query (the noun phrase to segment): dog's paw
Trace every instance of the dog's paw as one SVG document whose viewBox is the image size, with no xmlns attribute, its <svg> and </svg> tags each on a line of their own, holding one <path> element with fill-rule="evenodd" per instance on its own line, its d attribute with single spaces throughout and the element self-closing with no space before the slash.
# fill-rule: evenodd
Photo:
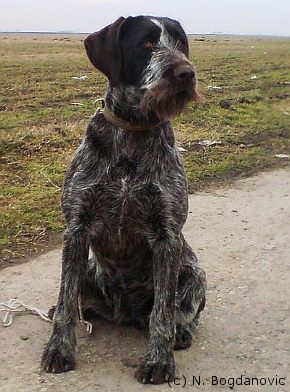
<svg viewBox="0 0 290 392">
<path fill-rule="evenodd" d="M 175 366 L 174 359 L 172 354 L 169 354 L 166 359 L 155 361 L 153 361 L 145 357 L 141 362 L 138 368 L 135 373 L 135 376 L 138 381 L 143 384 L 161 384 L 167 382 L 169 380 L 174 378 L 175 372 Z"/>
<path fill-rule="evenodd" d="M 57 347 L 52 347 L 48 344 L 44 350 L 41 361 L 41 366 L 43 370 L 49 373 L 60 373 L 67 372 L 75 368 L 75 359 L 73 354 L 68 351 L 64 351 Z"/>
</svg>

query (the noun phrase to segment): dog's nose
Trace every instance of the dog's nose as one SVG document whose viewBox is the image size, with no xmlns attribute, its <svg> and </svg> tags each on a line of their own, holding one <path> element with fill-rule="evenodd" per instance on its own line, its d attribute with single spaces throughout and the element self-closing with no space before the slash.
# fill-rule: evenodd
<svg viewBox="0 0 290 392">
<path fill-rule="evenodd" d="M 182 65 L 184 66 L 179 66 L 175 71 L 174 73 L 176 78 L 180 81 L 187 81 L 195 79 L 195 73 L 193 69 L 188 65 Z"/>
</svg>

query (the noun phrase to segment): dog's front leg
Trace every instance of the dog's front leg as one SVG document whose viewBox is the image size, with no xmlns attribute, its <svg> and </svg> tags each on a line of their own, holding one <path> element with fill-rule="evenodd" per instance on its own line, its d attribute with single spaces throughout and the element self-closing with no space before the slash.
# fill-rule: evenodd
<svg viewBox="0 0 290 392">
<path fill-rule="evenodd" d="M 158 240 L 153 247 L 153 269 L 154 291 L 154 304 L 150 318 L 149 328 L 150 332 L 149 346 L 146 354 L 136 372 L 136 377 L 139 382 L 146 383 L 160 384 L 166 381 L 170 378 L 174 377 L 175 367 L 173 355 L 173 349 L 175 334 L 175 299 L 180 262 L 181 246 L 180 238 L 178 236 L 174 238 L 163 240 Z"/>
<path fill-rule="evenodd" d="M 57 305 L 55 310 L 54 319 L 53 331 L 50 339 L 44 350 L 41 362 L 42 367 L 46 372 L 58 373 L 65 372 L 74 369 L 75 365 L 75 360 L 74 356 L 76 343 L 75 328 L 77 317 L 77 302 L 80 284 L 80 280 L 83 274 L 84 268 L 88 259 L 89 245 L 87 236 L 84 228 L 80 227 L 70 227 L 65 231 L 64 240 L 62 262 L 62 266 L 61 285 Z"/>
</svg>

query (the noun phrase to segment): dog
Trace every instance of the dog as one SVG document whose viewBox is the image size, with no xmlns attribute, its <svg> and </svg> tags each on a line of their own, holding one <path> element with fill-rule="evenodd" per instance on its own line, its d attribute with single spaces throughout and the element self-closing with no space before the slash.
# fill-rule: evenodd
<svg viewBox="0 0 290 392">
<path fill-rule="evenodd" d="M 191 345 L 193 332 L 197 325 L 200 313 L 205 306 L 206 276 L 194 253 L 185 240 L 182 231 L 188 212 L 187 180 L 170 122 L 171 118 L 179 114 L 191 100 L 198 100 L 196 73 L 188 58 L 189 48 L 187 37 L 179 22 L 163 17 L 138 16 L 119 19 L 97 32 L 89 35 L 84 41 L 86 52 L 92 64 L 107 77 L 109 82 L 104 102 L 104 110 L 96 113 L 89 124 L 86 134 L 73 159 L 65 177 L 62 198 L 62 207 L 66 224 L 63 240 L 62 269 L 60 291 L 53 318 L 54 322 L 52 335 L 44 350 L 41 362 L 44 371 L 56 373 L 65 372 L 75 368 L 75 348 L 76 344 L 75 327 L 78 315 L 78 298 L 81 304 L 85 318 L 92 314 L 116 321 L 133 324 L 149 330 L 149 341 L 147 350 L 134 375 L 142 383 L 160 384 L 175 376 L 174 349 L 185 349 Z M 89 260 L 89 248 L 93 256 Z"/>
</svg>

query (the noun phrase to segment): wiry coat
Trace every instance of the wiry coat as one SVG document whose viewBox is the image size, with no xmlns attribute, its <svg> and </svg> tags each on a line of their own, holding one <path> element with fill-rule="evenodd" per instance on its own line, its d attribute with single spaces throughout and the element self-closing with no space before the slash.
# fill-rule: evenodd
<svg viewBox="0 0 290 392">
<path fill-rule="evenodd" d="M 149 327 L 150 335 L 148 350 L 136 373 L 138 381 L 160 383 L 174 375 L 173 349 L 190 347 L 192 334 L 205 303 L 205 275 L 194 254 L 182 235 L 182 228 L 187 218 L 188 206 L 187 181 L 180 155 L 176 146 L 170 122 L 162 119 L 157 126 L 140 132 L 125 130 L 108 122 L 102 113 L 96 113 L 89 124 L 84 140 L 75 155 L 65 178 L 62 205 L 67 227 L 64 236 L 62 278 L 59 298 L 54 317 L 54 332 L 43 354 L 42 365 L 46 371 L 61 372 L 74 368 L 74 350 L 76 342 L 74 328 L 77 315 L 77 295 L 81 294 L 82 306 L 86 315 L 93 313 L 118 322 L 134 323 L 142 327 Z M 109 87 L 106 97 L 106 104 L 113 112 L 129 121 L 146 121 L 154 119 L 154 113 L 145 117 L 140 109 L 143 96 L 139 87 L 133 88 L 120 83 L 116 88 Z M 94 256 L 88 261 L 89 247 Z"/>
</svg>

